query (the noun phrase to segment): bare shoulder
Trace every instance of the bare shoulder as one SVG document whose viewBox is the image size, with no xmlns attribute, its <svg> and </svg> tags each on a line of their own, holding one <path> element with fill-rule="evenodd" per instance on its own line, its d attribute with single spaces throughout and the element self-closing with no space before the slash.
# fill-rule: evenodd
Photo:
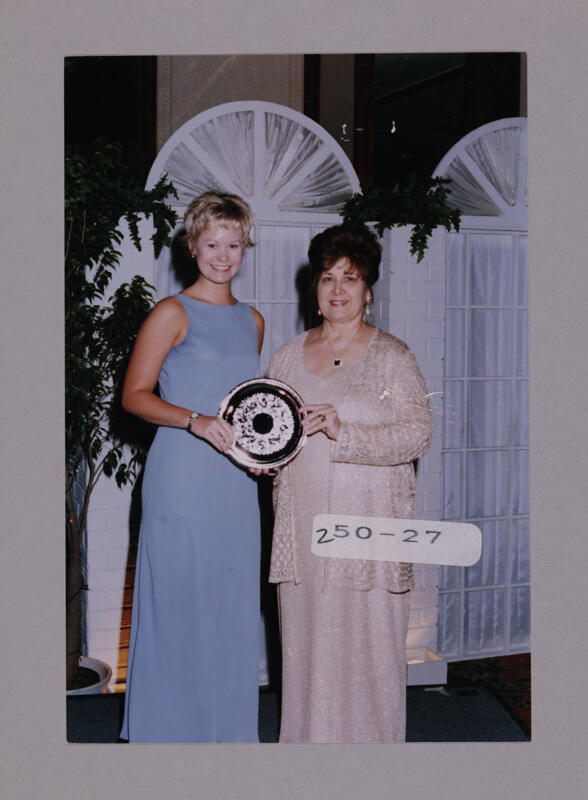
<svg viewBox="0 0 588 800">
<path fill-rule="evenodd" d="M 186 312 L 181 302 L 175 296 L 170 296 L 158 301 L 152 309 L 147 319 L 162 324 L 172 324 L 180 322 L 186 318 Z"/>
<path fill-rule="evenodd" d="M 185 336 L 187 329 L 187 316 L 183 304 L 175 297 L 171 296 L 160 300 L 153 308 L 146 319 L 143 326 L 144 332 L 154 335 L 164 335 L 167 341 L 171 341 L 173 345 L 178 344 Z"/>
<path fill-rule="evenodd" d="M 175 296 L 169 296 L 157 302 L 151 312 L 152 315 L 156 315 L 162 318 L 172 318 L 180 316 L 185 316 L 185 310 L 183 305 L 179 299 Z"/>
</svg>

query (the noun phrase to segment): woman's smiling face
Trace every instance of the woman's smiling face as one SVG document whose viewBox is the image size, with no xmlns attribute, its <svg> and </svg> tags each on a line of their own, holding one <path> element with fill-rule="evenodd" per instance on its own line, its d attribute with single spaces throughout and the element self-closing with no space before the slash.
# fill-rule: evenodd
<svg viewBox="0 0 588 800">
<path fill-rule="evenodd" d="M 242 232 L 239 225 L 230 224 L 226 226 L 216 225 L 205 229 L 189 246 L 190 251 L 196 259 L 200 275 L 208 281 L 215 284 L 224 284 L 230 282 L 239 270 L 243 259 L 244 249 Z"/>
<path fill-rule="evenodd" d="M 317 289 L 317 299 L 319 308 L 324 318 L 330 321 L 349 321 L 362 316 L 368 288 L 356 267 L 344 256 L 339 259 L 321 273 L 318 280 Z"/>
</svg>

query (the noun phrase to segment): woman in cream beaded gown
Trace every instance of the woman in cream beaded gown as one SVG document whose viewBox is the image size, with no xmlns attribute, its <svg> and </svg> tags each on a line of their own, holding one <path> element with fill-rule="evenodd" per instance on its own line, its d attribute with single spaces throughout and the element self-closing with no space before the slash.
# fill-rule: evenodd
<svg viewBox="0 0 588 800">
<path fill-rule="evenodd" d="M 405 740 L 405 648 L 408 619 L 408 592 L 413 585 L 411 564 L 317 557 L 310 552 L 313 516 L 322 513 L 408 518 L 414 515 L 415 471 L 412 463 L 426 452 L 431 436 L 431 418 L 424 382 L 412 353 L 403 341 L 363 321 L 364 306 L 371 301 L 371 288 L 378 276 L 381 250 L 376 238 L 365 226 L 329 228 L 312 239 L 309 252 L 313 294 L 323 323 L 284 345 L 273 357 L 268 374 L 293 386 L 304 399 L 303 422 L 309 440 L 294 460 L 281 470 L 274 482 L 275 519 L 270 580 L 279 584 L 278 592 L 283 665 L 280 742 L 396 742 Z"/>
</svg>

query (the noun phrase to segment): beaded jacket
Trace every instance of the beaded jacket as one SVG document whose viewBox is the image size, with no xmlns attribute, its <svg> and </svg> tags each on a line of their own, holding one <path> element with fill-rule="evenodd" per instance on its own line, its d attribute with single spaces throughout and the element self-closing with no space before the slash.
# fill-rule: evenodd
<svg viewBox="0 0 588 800">
<path fill-rule="evenodd" d="M 331 442 L 329 460 L 323 467 L 329 471 L 328 494 L 322 513 L 374 516 L 405 519 L 414 517 L 415 493 L 415 461 L 425 453 L 430 443 L 432 428 L 432 419 L 424 381 L 413 353 L 404 342 L 394 336 L 376 328 L 360 361 L 349 370 L 354 370 L 338 412 L 341 426 L 337 440 Z M 303 499 L 293 497 L 290 470 L 295 468 L 295 461 L 280 470 L 273 484 L 274 526 L 269 582 L 276 583 L 305 580 L 300 572 L 295 533 L 298 505 Z M 356 590 L 368 590 L 379 586 L 391 592 L 404 592 L 413 587 L 413 564 L 370 560 L 324 558 L 324 585 L 339 586 Z M 296 359 L 301 359 L 305 332 L 282 346 L 272 358 L 267 376 L 288 383 Z"/>
</svg>

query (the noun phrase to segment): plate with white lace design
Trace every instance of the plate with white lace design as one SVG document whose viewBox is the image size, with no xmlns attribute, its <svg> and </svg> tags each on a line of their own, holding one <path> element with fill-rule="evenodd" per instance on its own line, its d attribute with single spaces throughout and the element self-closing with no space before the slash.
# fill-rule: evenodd
<svg viewBox="0 0 588 800">
<path fill-rule="evenodd" d="M 273 468 L 283 466 L 295 457 L 307 439 L 300 418 L 300 409 L 303 404 L 302 399 L 292 387 L 280 381 L 265 378 L 246 381 L 233 388 L 221 404 L 218 414 L 233 426 L 235 433 L 235 442 L 228 456 L 241 466 L 259 468 Z"/>
</svg>

